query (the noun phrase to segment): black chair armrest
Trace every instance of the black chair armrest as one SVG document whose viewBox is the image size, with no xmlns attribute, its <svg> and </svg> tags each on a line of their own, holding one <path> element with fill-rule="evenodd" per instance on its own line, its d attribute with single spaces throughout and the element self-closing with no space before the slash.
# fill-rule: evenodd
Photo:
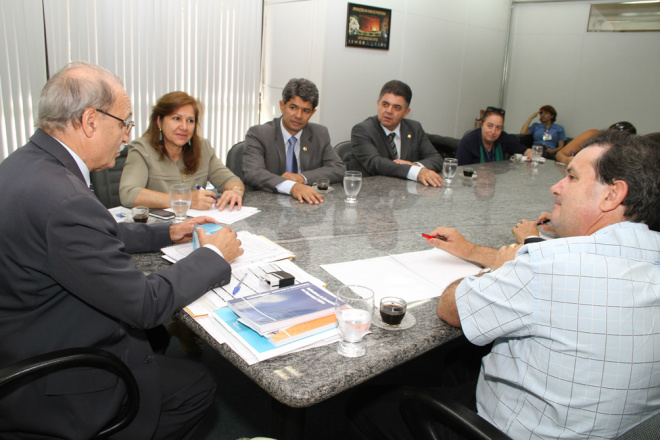
<svg viewBox="0 0 660 440">
<path fill-rule="evenodd" d="M 139 393 L 137 384 L 133 375 L 126 365 L 115 355 L 104 350 L 93 348 L 71 348 L 36 356 L 0 369 L 0 389 L 10 384 L 27 381 L 64 369 L 78 367 L 89 367 L 102 369 L 114 373 L 123 380 L 127 388 L 128 400 L 111 425 L 104 428 L 94 438 L 104 438 L 124 428 L 134 420 L 139 408 Z"/>
<path fill-rule="evenodd" d="M 401 414 L 408 428 L 416 440 L 438 440 L 442 438 L 435 428 L 435 423 L 437 422 L 452 429 L 457 433 L 469 439 L 480 440 L 512 440 L 508 436 L 464 405 L 443 396 L 433 395 L 427 391 L 415 391 L 404 394 L 400 407 Z"/>
</svg>

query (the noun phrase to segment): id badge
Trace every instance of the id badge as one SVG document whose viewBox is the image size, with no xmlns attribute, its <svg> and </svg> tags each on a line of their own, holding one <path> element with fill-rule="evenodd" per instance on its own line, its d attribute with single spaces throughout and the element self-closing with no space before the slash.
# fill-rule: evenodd
<svg viewBox="0 0 660 440">
<path fill-rule="evenodd" d="M 543 141 L 547 141 L 552 140 L 552 136 L 548 131 L 544 132 L 543 137 L 542 136 Z"/>
</svg>

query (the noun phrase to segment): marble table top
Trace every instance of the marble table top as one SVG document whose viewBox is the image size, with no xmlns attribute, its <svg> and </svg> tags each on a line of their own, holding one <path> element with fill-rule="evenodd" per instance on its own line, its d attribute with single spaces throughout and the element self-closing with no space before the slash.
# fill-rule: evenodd
<svg viewBox="0 0 660 440">
<path fill-rule="evenodd" d="M 521 218 L 536 219 L 542 211 L 551 211 L 554 201 L 549 188 L 566 175 L 566 167 L 551 161 L 533 167 L 530 163 L 505 162 L 471 165 L 477 177 L 469 178 L 463 176 L 464 167 L 460 167 L 453 182 L 440 188 L 427 188 L 419 183 L 381 176 L 364 178 L 357 205 L 351 206 L 344 202 L 345 195 L 341 183 L 335 183 L 322 204 L 314 206 L 299 203 L 289 196 L 253 191 L 246 192 L 243 205 L 259 207 L 260 213 L 230 226 L 237 231 L 244 230 L 264 236 L 295 253 L 295 263 L 313 275 L 326 282 L 329 290 L 334 292 L 343 284 L 323 270 L 320 265 L 430 249 L 429 244 L 419 235 L 440 226 L 456 227 L 467 239 L 479 244 L 495 247 L 515 242 L 511 229 Z M 436 314 L 438 298 L 415 304 L 409 309 L 416 319 L 416 325 L 409 330 L 393 332 L 371 326 L 372 333 L 364 337 L 367 353 L 363 358 L 351 359 L 337 355 L 335 344 L 263 361 L 249 366 L 225 344 L 218 344 L 191 316 L 179 311 L 178 316 L 207 342 L 281 403 L 294 408 L 303 408 L 313 405 L 399 365 L 460 335 L 461 331 L 441 321 Z M 146 273 L 158 271 L 170 265 L 157 252 L 135 255 L 139 267 Z"/>
</svg>

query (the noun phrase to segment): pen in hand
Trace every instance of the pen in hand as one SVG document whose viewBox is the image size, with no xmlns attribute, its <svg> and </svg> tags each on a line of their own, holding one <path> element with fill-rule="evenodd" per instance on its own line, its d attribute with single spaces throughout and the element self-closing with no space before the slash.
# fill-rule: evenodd
<svg viewBox="0 0 660 440">
<path fill-rule="evenodd" d="M 446 237 L 440 236 L 433 236 L 423 233 L 422 232 L 421 236 L 427 239 L 439 239 L 445 241 L 447 241 Z"/>
<path fill-rule="evenodd" d="M 544 219 L 544 220 L 537 222 L 537 226 L 543 225 L 548 223 L 552 220 L 548 219 Z"/>
<path fill-rule="evenodd" d="M 199 190 L 203 189 L 198 183 L 196 186 L 197 190 Z M 217 204 L 217 200 L 218 201 L 216 197 L 210 196 Z"/>
<path fill-rule="evenodd" d="M 237 286 L 233 289 L 232 294 L 234 296 L 239 292 L 242 284 L 247 276 L 247 271 L 240 280 Z"/>
</svg>

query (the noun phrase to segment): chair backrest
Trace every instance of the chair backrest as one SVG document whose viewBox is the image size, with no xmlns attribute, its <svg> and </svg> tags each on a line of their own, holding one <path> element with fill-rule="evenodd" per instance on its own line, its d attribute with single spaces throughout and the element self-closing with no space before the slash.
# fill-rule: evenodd
<svg viewBox="0 0 660 440">
<path fill-rule="evenodd" d="M 339 143 L 334 147 L 335 151 L 339 156 L 342 160 L 348 169 L 348 167 L 351 159 L 352 145 L 350 141 L 344 141 Z"/>
<path fill-rule="evenodd" d="M 132 373 L 124 363 L 115 355 L 107 351 L 95 348 L 71 348 L 36 356 L 0 369 L 0 390 L 10 388 L 15 385 L 21 386 L 29 381 L 63 369 L 85 367 L 102 369 L 114 373 L 125 382 L 127 393 L 127 399 L 117 416 L 110 424 L 104 427 L 99 427 L 99 431 L 93 438 L 104 438 L 123 429 L 131 423 L 137 414 L 139 407 L 140 399 L 138 386 Z M 35 420 L 35 426 L 39 426 L 39 422 Z M 104 405 L 104 402 L 98 402 L 99 405 Z"/>
<path fill-rule="evenodd" d="M 460 140 L 452 137 L 444 136 L 433 134 L 427 134 L 428 139 L 433 145 L 438 152 L 445 158 L 449 157 L 454 158 L 456 157 L 456 153 Z"/>
<path fill-rule="evenodd" d="M 231 147 L 227 154 L 226 162 L 226 166 L 238 177 L 243 181 L 243 171 L 242 164 L 243 158 L 244 142 L 242 141 Z"/>
<path fill-rule="evenodd" d="M 124 147 L 119 156 L 115 159 L 115 163 L 114 167 L 98 171 L 94 171 L 90 172 L 90 180 L 94 188 L 94 192 L 97 197 L 106 208 L 113 208 L 121 205 L 119 194 L 119 185 L 123 169 L 126 159 L 128 151 L 128 147 Z"/>
</svg>

